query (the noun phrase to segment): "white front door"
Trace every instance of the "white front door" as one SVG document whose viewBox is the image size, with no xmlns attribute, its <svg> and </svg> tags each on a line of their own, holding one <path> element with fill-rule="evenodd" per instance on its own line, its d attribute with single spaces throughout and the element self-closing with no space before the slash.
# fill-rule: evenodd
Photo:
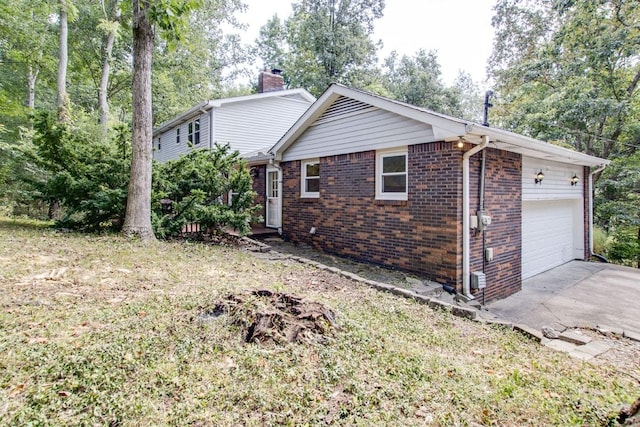
<svg viewBox="0 0 640 427">
<path fill-rule="evenodd" d="M 272 228 L 281 228 L 281 201 L 280 170 L 276 168 L 267 167 L 266 192 L 266 226 Z"/>
</svg>

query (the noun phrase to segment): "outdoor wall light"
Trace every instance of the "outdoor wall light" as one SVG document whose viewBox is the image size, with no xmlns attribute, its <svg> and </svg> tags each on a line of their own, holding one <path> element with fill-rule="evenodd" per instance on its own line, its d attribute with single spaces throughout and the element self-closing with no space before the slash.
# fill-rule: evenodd
<svg viewBox="0 0 640 427">
<path fill-rule="evenodd" d="M 457 142 L 457 147 L 461 149 L 464 145 L 464 141 L 462 137 L 459 137 L 458 144 Z"/>
<path fill-rule="evenodd" d="M 575 173 L 574 175 L 571 179 L 571 186 L 576 186 L 580 180 L 578 176 Z"/>
<path fill-rule="evenodd" d="M 536 174 L 535 179 L 535 184 L 541 184 L 544 178 L 544 174 L 541 169 L 540 172 Z"/>
</svg>

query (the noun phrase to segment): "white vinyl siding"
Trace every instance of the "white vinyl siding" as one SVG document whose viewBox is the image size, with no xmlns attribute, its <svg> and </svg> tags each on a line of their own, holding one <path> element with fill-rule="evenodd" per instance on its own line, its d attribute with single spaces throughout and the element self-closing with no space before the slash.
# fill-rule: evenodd
<svg viewBox="0 0 640 427">
<path fill-rule="evenodd" d="M 523 200 L 541 200 L 564 199 L 583 199 L 583 168 L 579 166 L 532 158 L 523 155 L 522 162 L 522 188 Z M 541 183 L 535 184 L 535 177 L 541 170 L 544 174 L 544 178 Z M 577 185 L 571 185 L 571 180 L 574 175 L 580 179 Z"/>
<path fill-rule="evenodd" d="M 330 117 L 326 114 L 317 119 L 315 123 L 307 129 L 283 155 L 284 161 L 305 159 L 373 150 L 390 149 L 403 145 L 411 145 L 431 142 L 435 141 L 432 126 L 386 111 L 375 108 L 364 108 L 358 109 L 353 105 L 349 105 L 345 115 L 340 115 L 332 110 Z"/>
<path fill-rule="evenodd" d="M 157 137 L 161 137 L 162 147 L 161 151 L 155 151 L 153 157 L 155 161 L 164 162 L 176 159 L 181 155 L 186 154 L 194 149 L 209 148 L 209 113 L 203 113 L 188 120 L 172 128 L 168 129 Z M 188 124 L 193 122 L 197 119 L 199 120 L 200 136 L 200 144 L 190 147 L 188 141 Z M 178 134 L 177 129 L 179 129 L 180 142 L 178 144 L 177 139 Z"/>
<path fill-rule="evenodd" d="M 572 260 L 584 258 L 584 234 L 583 167 L 524 156 L 522 162 L 522 278 L 527 278 Z M 535 184 L 535 177 L 541 170 L 544 175 L 542 182 Z M 574 175 L 580 179 L 576 186 L 570 184 Z"/>
<path fill-rule="evenodd" d="M 270 97 L 263 99 L 257 99 L 225 105 L 215 110 L 215 120 L 214 143 L 229 144 L 233 149 L 245 154 L 261 150 L 265 152 L 272 147 L 307 109 L 311 103 L 289 98 Z"/>
<path fill-rule="evenodd" d="M 301 165 L 301 197 L 314 198 L 319 198 L 320 172 L 320 164 L 318 159 L 314 159 L 312 160 L 304 161 Z"/>
</svg>

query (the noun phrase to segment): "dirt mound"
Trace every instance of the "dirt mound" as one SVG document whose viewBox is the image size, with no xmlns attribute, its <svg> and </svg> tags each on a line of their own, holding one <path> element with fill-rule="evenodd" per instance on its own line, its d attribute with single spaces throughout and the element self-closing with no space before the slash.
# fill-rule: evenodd
<svg viewBox="0 0 640 427">
<path fill-rule="evenodd" d="M 310 301 L 288 294 L 266 290 L 254 290 L 239 294 L 230 294 L 217 304 L 210 314 L 217 315 L 228 314 L 233 324 L 240 326 L 244 332 L 244 338 L 246 342 L 273 342 L 280 344 L 299 342 L 325 342 L 337 327 L 333 311 L 318 302 Z"/>
<path fill-rule="evenodd" d="M 640 397 L 628 408 L 626 408 L 621 411 L 618 418 L 618 422 L 622 425 L 627 426 L 640 426 Z"/>
</svg>

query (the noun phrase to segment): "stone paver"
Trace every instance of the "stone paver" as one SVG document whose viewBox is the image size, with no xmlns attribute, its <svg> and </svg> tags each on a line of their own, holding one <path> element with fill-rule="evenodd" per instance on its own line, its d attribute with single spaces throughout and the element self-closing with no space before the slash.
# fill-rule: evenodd
<svg viewBox="0 0 640 427">
<path fill-rule="evenodd" d="M 555 350 L 570 353 L 576 349 L 577 345 L 566 341 L 552 339 L 543 339 L 542 344 Z"/>
<path fill-rule="evenodd" d="M 558 338 L 563 341 L 569 342 L 578 345 L 584 345 L 592 341 L 591 337 L 584 335 L 577 331 L 568 330 L 561 333 Z"/>
<path fill-rule="evenodd" d="M 584 353 L 593 357 L 595 357 L 609 350 L 613 347 L 610 343 L 598 340 L 594 340 L 584 345 L 577 346 L 574 351 L 577 352 Z"/>
</svg>

